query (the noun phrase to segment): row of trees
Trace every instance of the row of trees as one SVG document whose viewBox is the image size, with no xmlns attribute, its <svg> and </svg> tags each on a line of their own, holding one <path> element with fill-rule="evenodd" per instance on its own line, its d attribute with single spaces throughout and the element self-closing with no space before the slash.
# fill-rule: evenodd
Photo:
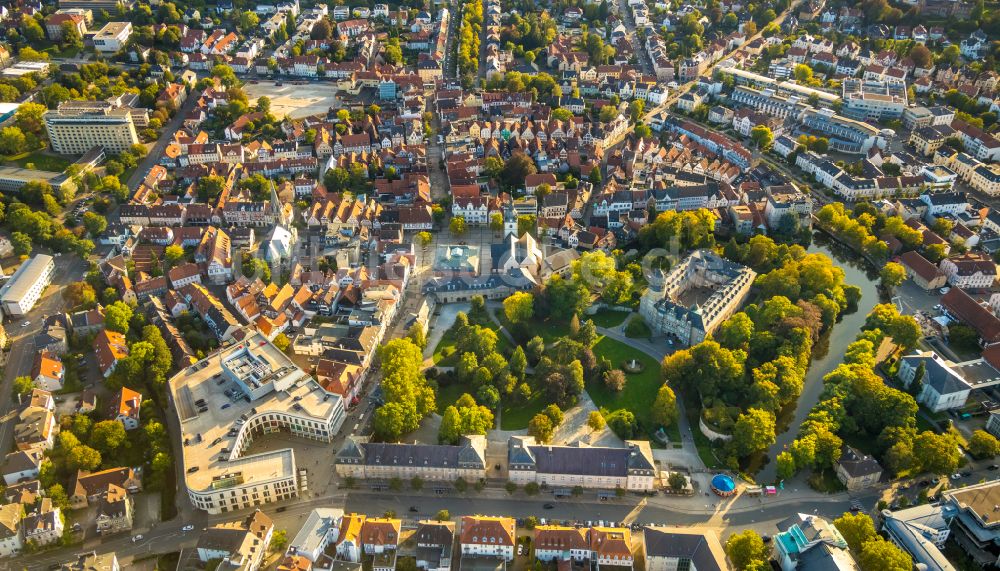
<svg viewBox="0 0 1000 571">
<path fill-rule="evenodd" d="M 841 203 L 830 203 L 821 208 L 816 214 L 819 224 L 849 246 L 867 256 L 875 263 L 880 265 L 884 263 L 888 256 L 888 248 L 883 239 L 891 237 L 899 241 L 906 250 L 920 249 L 923 245 L 923 232 L 907 225 L 900 216 L 887 216 L 869 203 L 861 202 L 850 211 Z M 945 257 L 946 251 L 944 244 L 932 244 L 922 248 L 923 255 L 935 263 Z M 947 220 L 942 220 L 932 229 L 947 239 L 951 232 L 951 225 Z"/>
<path fill-rule="evenodd" d="M 483 3 L 478 1 L 472 1 L 464 3 L 462 21 L 459 31 L 459 39 L 457 51 L 458 72 L 467 86 L 471 86 L 473 76 L 478 72 L 479 65 L 480 47 L 483 18 Z"/>
</svg>

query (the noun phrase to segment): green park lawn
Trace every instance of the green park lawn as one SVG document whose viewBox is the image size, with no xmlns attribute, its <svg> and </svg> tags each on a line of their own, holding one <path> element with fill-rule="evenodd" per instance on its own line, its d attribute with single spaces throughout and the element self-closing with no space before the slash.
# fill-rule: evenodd
<svg viewBox="0 0 1000 571">
<path fill-rule="evenodd" d="M 625 335 L 630 338 L 648 338 L 653 334 L 641 315 L 636 314 L 625 328 Z"/>
<path fill-rule="evenodd" d="M 455 383 L 445 386 L 439 386 L 436 398 L 437 412 L 442 415 L 447 407 L 453 405 L 461 397 L 463 393 L 468 392 L 470 389 L 460 383 Z"/>
<path fill-rule="evenodd" d="M 534 382 L 534 379 L 529 378 L 528 382 L 532 389 L 533 393 L 531 399 L 524 403 L 518 402 L 509 402 L 502 403 L 501 424 L 501 429 L 506 430 L 518 430 L 527 428 L 529 422 L 534 416 L 542 411 L 549 403 L 544 390 Z"/>
<path fill-rule="evenodd" d="M 609 328 L 613 328 L 622 324 L 631 313 L 623 311 L 616 311 L 604 309 L 600 310 L 592 316 L 585 316 L 584 320 L 589 319 L 593 320 L 594 324 L 599 327 Z"/>
<path fill-rule="evenodd" d="M 73 162 L 61 156 L 51 155 L 47 154 L 41 151 L 34 152 L 25 153 L 5 157 L 6 161 L 11 162 L 22 168 L 28 168 L 28 164 L 32 164 L 34 169 L 38 170 L 54 172 L 63 172 Z"/>
<path fill-rule="evenodd" d="M 641 425 L 648 430 L 652 426 L 651 415 L 651 406 L 662 383 L 660 376 L 660 364 L 653 358 L 614 339 L 603 336 L 593 348 L 595 356 L 608 358 L 614 368 L 620 368 L 623 363 L 634 358 L 643 365 L 643 371 L 634 374 L 626 373 L 627 382 L 623 391 L 617 393 L 607 389 L 601 381 L 592 381 L 586 385 L 587 392 L 598 407 L 605 408 L 610 412 L 623 408 L 632 411 Z"/>
<path fill-rule="evenodd" d="M 548 319 L 544 319 L 533 318 L 527 325 L 527 330 L 531 332 L 532 336 L 536 335 L 541 337 L 547 345 L 552 343 L 559 338 L 569 336 L 569 320 Z M 500 322 L 509 331 L 513 331 L 513 325 L 507 318 L 502 308 L 495 310 L 495 315 Z"/>
<path fill-rule="evenodd" d="M 508 399 L 501 403 L 502 408 L 501 419 L 501 430 L 518 430 L 527 428 L 530 419 L 543 410 L 549 404 L 544 392 L 535 386 L 529 378 L 534 393 L 532 397 L 527 403 L 515 402 Z M 438 414 L 443 414 L 447 407 L 453 405 L 466 392 L 472 393 L 471 387 L 456 382 L 450 385 L 439 387 L 436 400 Z"/>
</svg>

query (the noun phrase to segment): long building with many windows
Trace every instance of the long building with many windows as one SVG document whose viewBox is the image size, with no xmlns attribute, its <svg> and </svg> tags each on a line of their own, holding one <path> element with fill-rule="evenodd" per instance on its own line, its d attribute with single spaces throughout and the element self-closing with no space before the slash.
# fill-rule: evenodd
<svg viewBox="0 0 1000 571">
<path fill-rule="evenodd" d="M 564 446 L 538 444 L 533 437 L 513 436 L 508 442 L 508 467 L 510 480 L 519 485 L 535 483 L 553 488 L 571 489 L 577 487 L 613 490 L 618 488 L 633 491 L 649 491 L 654 489 L 656 478 L 656 469 L 649 441 L 626 441 L 624 448 L 594 447 L 584 445 Z"/>
<path fill-rule="evenodd" d="M 183 464 L 188 494 L 193 506 L 211 513 L 221 513 L 294 497 L 307 488 L 306 470 L 297 467 L 294 449 L 286 448 L 246 455 L 254 439 L 272 433 L 285 433 L 311 440 L 331 443 L 345 417 L 343 400 L 339 395 L 328 393 L 261 334 L 255 333 L 180 371 L 170 382 L 172 403 L 177 413 L 182 433 Z"/>
<path fill-rule="evenodd" d="M 470 435 L 462 438 L 458 445 L 387 443 L 370 442 L 366 437 L 348 437 L 333 461 L 339 476 L 366 479 L 411 479 L 416 476 L 423 479 L 451 482 L 461 477 L 468 481 L 475 481 L 486 477 L 486 439 L 480 435 Z"/>
<path fill-rule="evenodd" d="M 22 264 L 9 280 L 0 289 L 0 302 L 6 315 L 13 317 L 24 316 L 37 303 L 45 289 L 51 282 L 55 267 L 54 257 L 44 254 L 36 254 L 34 257 Z"/>
<path fill-rule="evenodd" d="M 80 109 L 64 109 L 46 112 L 43 117 L 46 128 L 53 150 L 61 154 L 83 154 L 96 146 L 102 146 L 111 153 L 120 153 L 127 150 L 139 141 L 131 111 L 125 108 L 92 110 Z"/>
</svg>

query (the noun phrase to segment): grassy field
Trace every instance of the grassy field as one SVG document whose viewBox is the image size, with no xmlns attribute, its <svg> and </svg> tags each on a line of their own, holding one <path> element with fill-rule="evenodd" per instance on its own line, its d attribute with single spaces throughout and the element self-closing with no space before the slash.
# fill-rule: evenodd
<svg viewBox="0 0 1000 571">
<path fill-rule="evenodd" d="M 502 404 L 501 425 L 501 429 L 506 430 L 518 430 L 527 428 L 529 421 L 549 404 L 549 400 L 546 397 L 544 391 L 530 376 L 527 381 L 532 389 L 532 397 L 527 403 L 513 402 L 508 401 Z"/>
<path fill-rule="evenodd" d="M 28 165 L 31 164 L 33 169 L 52 172 L 63 172 L 73 161 L 60 156 L 50 155 L 40 151 L 25 153 L 17 155 L 3 157 L 5 161 L 13 163 L 22 168 L 29 168 Z"/>
<path fill-rule="evenodd" d="M 616 327 L 622 324 L 631 313 L 623 311 L 616 311 L 603 309 L 591 316 L 585 316 L 584 320 L 588 319 L 592 319 L 597 327 L 611 328 Z"/>
<path fill-rule="evenodd" d="M 595 356 L 608 358 L 616 369 L 624 362 L 635 358 L 643 367 L 642 373 L 626 374 L 627 382 L 624 390 L 619 393 L 607 389 L 601 381 L 589 382 L 585 388 L 597 406 L 612 411 L 623 408 L 632 411 L 644 428 L 649 429 L 652 423 L 650 413 L 652 404 L 661 385 L 659 363 L 644 353 L 616 340 L 604 337 L 593 348 Z"/>
<path fill-rule="evenodd" d="M 80 53 L 80 49 L 75 47 L 68 47 L 65 49 L 61 49 L 57 46 L 52 46 L 41 51 L 49 54 L 53 58 L 65 58 L 69 59 L 74 58 Z"/>
<path fill-rule="evenodd" d="M 442 415 L 447 407 L 452 405 L 466 392 L 471 389 L 457 382 L 450 385 L 439 387 L 436 398 L 437 412 Z"/>
<path fill-rule="evenodd" d="M 652 334 L 650 329 L 641 316 L 635 315 L 629 322 L 625 329 L 625 335 L 630 338 L 649 338 Z"/>
</svg>

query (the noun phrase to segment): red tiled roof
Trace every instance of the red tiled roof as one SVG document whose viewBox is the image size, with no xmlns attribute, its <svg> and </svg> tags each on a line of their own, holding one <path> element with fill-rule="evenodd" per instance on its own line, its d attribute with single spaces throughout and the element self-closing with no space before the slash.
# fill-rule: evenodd
<svg viewBox="0 0 1000 571">
<path fill-rule="evenodd" d="M 992 343 L 1000 341 L 1000 320 L 960 288 L 954 287 L 941 298 L 941 302 L 951 315 L 974 329 L 986 343 Z"/>
</svg>

